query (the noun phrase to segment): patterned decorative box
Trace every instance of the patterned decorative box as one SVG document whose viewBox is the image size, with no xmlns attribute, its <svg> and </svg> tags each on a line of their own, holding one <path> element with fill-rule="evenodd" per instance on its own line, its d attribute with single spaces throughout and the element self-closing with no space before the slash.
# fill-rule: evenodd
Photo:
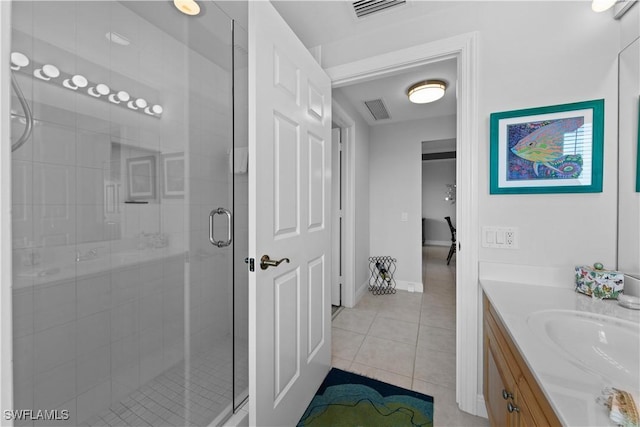
<svg viewBox="0 0 640 427">
<path fill-rule="evenodd" d="M 597 263 L 595 267 L 587 266 L 575 266 L 576 291 L 600 299 L 617 299 L 618 295 L 623 292 L 624 284 L 624 276 L 621 272 L 605 270 Z"/>
</svg>

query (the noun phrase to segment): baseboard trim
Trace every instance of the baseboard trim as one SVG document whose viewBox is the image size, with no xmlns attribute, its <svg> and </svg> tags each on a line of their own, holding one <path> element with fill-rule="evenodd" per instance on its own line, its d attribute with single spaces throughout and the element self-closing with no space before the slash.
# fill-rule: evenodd
<svg viewBox="0 0 640 427">
<path fill-rule="evenodd" d="M 482 394 L 478 394 L 477 397 L 476 409 L 476 413 L 475 415 L 480 417 L 487 418 L 488 418 L 488 415 L 484 398 Z"/>
<path fill-rule="evenodd" d="M 418 282 L 412 282 L 400 280 L 396 280 L 396 289 L 411 292 L 424 293 L 424 287 L 422 283 Z M 368 292 L 369 283 L 365 282 L 356 292 L 355 298 L 355 302 L 354 307 L 359 302 L 366 292 Z"/>
<path fill-rule="evenodd" d="M 396 289 L 400 290 L 404 290 L 410 292 L 414 292 L 423 293 L 424 291 L 424 287 L 422 283 L 420 282 L 411 282 L 407 281 L 397 280 L 396 283 Z"/>
<path fill-rule="evenodd" d="M 431 246 L 439 246 L 450 247 L 452 242 L 450 241 L 444 241 L 430 240 L 426 240 L 425 243 L 425 247 L 426 245 Z"/>
<path fill-rule="evenodd" d="M 357 289 L 355 295 L 355 299 L 353 307 L 348 307 L 351 308 L 355 307 L 362 298 L 364 295 L 368 290 L 368 282 L 365 282 Z"/>
</svg>

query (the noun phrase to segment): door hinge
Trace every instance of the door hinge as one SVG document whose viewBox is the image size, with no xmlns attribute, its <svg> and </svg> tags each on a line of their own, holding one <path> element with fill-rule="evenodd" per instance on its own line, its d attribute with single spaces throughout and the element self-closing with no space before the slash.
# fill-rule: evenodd
<svg viewBox="0 0 640 427">
<path fill-rule="evenodd" d="M 254 272 L 255 270 L 255 260 L 256 259 L 247 257 L 244 261 L 245 263 L 249 264 L 249 270 L 250 272 Z"/>
</svg>

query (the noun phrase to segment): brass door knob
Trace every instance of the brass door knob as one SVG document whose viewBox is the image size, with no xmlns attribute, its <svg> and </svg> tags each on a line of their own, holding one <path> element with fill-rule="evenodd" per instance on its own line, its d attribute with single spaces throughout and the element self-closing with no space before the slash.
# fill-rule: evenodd
<svg viewBox="0 0 640 427">
<path fill-rule="evenodd" d="M 260 266 L 262 270 L 265 270 L 270 267 L 277 267 L 283 262 L 289 263 L 291 261 L 287 258 L 285 258 L 278 260 L 271 260 L 269 256 L 270 255 L 263 255 L 260 260 Z"/>
</svg>

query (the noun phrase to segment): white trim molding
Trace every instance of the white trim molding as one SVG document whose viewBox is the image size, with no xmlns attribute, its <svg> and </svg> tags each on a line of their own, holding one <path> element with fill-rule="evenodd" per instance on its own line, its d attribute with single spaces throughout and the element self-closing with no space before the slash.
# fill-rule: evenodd
<svg viewBox="0 0 640 427">
<path fill-rule="evenodd" d="M 336 101 L 332 99 L 332 120 L 336 124 L 344 131 L 343 140 L 343 151 L 346 168 L 345 173 L 345 210 L 344 212 L 345 224 L 344 246 L 345 256 L 344 276 L 345 280 L 343 292 L 344 299 L 342 303 L 344 307 L 353 308 L 359 299 L 356 294 L 356 286 L 355 282 L 356 278 L 355 253 L 356 240 L 355 229 L 355 122 L 343 108 Z"/>
<path fill-rule="evenodd" d="M 424 245 L 422 246 L 433 246 L 450 247 L 452 242 L 450 240 L 448 241 L 430 240 L 426 240 Z"/>
<path fill-rule="evenodd" d="M 486 403 L 483 394 L 478 394 L 477 397 L 477 404 L 478 412 L 476 415 L 484 418 L 488 418 L 488 414 L 486 408 Z"/>
<path fill-rule="evenodd" d="M 614 7 L 614 19 L 620 20 L 618 19 L 620 19 L 627 13 L 629 9 L 637 3 L 637 0 L 618 0 Z"/>
<path fill-rule="evenodd" d="M 368 282 L 364 282 L 356 291 L 355 293 L 355 297 L 354 306 L 359 302 L 368 291 Z"/>
<path fill-rule="evenodd" d="M 332 87 L 337 88 L 357 83 L 373 80 L 383 76 L 392 75 L 416 67 L 457 57 L 463 45 L 467 44 L 470 38 L 476 38 L 476 32 L 460 35 L 420 45 L 410 47 L 348 63 L 324 69 L 332 81 Z"/>
<path fill-rule="evenodd" d="M 423 293 L 424 292 L 424 288 L 423 283 L 419 282 L 413 282 L 409 281 L 397 280 L 396 283 L 396 289 L 411 292 Z"/>
<path fill-rule="evenodd" d="M 456 205 L 458 250 L 456 255 L 457 289 L 456 338 L 457 342 L 456 379 L 456 399 L 461 410 L 477 415 L 484 413 L 484 408 L 478 407 L 480 353 L 479 321 L 480 292 L 478 282 L 478 193 L 478 89 L 477 81 L 478 67 L 477 63 L 478 33 L 472 32 L 375 56 L 325 69 L 332 81 L 332 86 L 336 88 L 399 73 L 406 70 L 451 58 L 457 58 L 458 70 L 457 137 L 457 157 L 456 162 L 458 190 Z"/>
</svg>

